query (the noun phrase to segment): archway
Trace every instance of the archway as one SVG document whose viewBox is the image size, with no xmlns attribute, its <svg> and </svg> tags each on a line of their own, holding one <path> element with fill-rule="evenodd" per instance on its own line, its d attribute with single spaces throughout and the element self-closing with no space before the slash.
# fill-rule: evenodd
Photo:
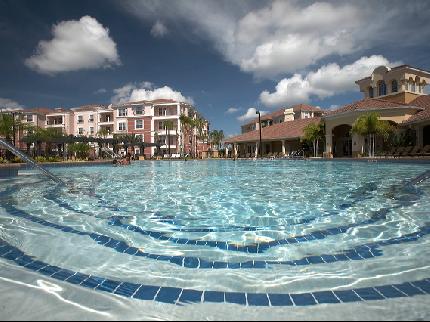
<svg viewBox="0 0 430 322">
<path fill-rule="evenodd" d="M 423 146 L 428 145 L 430 145 L 430 125 L 428 125 L 423 128 Z"/>
<path fill-rule="evenodd" d="M 333 129 L 333 157 L 352 157 L 352 143 L 351 132 L 352 126 L 345 124 L 337 126 Z"/>
</svg>

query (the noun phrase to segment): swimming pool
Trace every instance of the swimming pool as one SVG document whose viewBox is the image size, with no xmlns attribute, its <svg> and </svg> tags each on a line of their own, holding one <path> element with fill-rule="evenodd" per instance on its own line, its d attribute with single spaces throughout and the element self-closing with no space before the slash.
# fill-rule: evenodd
<svg viewBox="0 0 430 322">
<path fill-rule="evenodd" d="M 313 319 L 346 318 L 407 319 L 429 318 L 430 290 L 430 217 L 430 179 L 415 185 L 411 180 L 429 169 L 429 164 L 413 164 L 286 160 L 264 161 L 211 161 L 137 162 L 127 167 L 100 166 L 53 169 L 69 186 L 62 189 L 31 171 L 23 171 L 18 178 L 2 180 L 0 186 L 0 284 L 5 291 L 0 296 L 0 316 L 5 319 L 20 318 L 42 319 L 46 318 L 137 319 Z"/>
</svg>

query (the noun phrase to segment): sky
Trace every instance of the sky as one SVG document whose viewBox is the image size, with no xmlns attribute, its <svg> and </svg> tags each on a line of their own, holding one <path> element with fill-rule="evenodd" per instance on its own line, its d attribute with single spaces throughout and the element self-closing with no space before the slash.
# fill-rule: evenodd
<svg viewBox="0 0 430 322">
<path fill-rule="evenodd" d="M 62 107 L 69 108 L 90 104 L 106 104 L 145 99 L 168 98 L 192 103 L 210 123 L 210 128 L 221 130 L 228 136 L 240 133 L 240 125 L 256 116 L 255 111 L 269 112 L 298 103 L 306 103 L 326 109 L 335 108 L 362 98 L 354 81 L 370 75 L 374 68 L 383 64 L 390 67 L 406 64 L 430 71 L 430 1 L 362 0 L 344 1 L 186 0 L 165 1 L 147 0 L 100 0 L 82 1 L 0 0 L 0 108 Z"/>
</svg>

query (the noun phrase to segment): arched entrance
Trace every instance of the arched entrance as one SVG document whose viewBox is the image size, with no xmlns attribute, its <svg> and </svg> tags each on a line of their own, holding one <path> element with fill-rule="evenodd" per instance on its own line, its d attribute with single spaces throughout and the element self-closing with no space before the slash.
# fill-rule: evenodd
<svg viewBox="0 0 430 322">
<path fill-rule="evenodd" d="M 333 157 L 352 157 L 352 143 L 351 132 L 352 126 L 345 124 L 337 126 L 332 130 L 333 136 Z"/>
<path fill-rule="evenodd" d="M 430 145 L 430 125 L 428 125 L 423 128 L 423 146 L 428 145 Z"/>
</svg>

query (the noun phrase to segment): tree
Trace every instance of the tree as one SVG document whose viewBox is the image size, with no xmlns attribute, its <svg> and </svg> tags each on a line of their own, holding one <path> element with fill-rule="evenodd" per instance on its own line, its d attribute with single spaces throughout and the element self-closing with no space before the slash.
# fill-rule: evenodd
<svg viewBox="0 0 430 322">
<path fill-rule="evenodd" d="M 374 157 L 375 153 L 375 136 L 380 135 L 387 138 L 392 130 L 391 125 L 386 121 L 379 120 L 379 113 L 374 112 L 364 114 L 357 118 L 352 127 L 351 132 L 360 135 L 364 137 L 368 136 L 368 153 L 369 157 Z"/>
<path fill-rule="evenodd" d="M 185 154 L 185 135 L 187 135 L 187 138 L 190 134 L 190 131 L 192 127 L 192 119 L 184 114 L 181 114 L 179 118 L 181 127 L 181 136 L 182 134 L 181 141 L 181 153 L 182 155 Z"/>
<path fill-rule="evenodd" d="M 198 153 L 197 148 L 198 140 L 204 140 L 205 136 L 204 129 L 206 125 L 206 121 L 199 117 L 193 120 L 193 126 L 196 130 L 195 143 L 195 157 L 198 157 Z"/>
<path fill-rule="evenodd" d="M 308 142 L 312 142 L 313 146 L 313 151 L 314 157 L 318 157 L 319 145 L 319 141 L 324 139 L 325 135 L 325 132 L 324 123 L 320 122 L 321 123 L 311 123 L 307 125 L 304 129 L 304 140 Z"/>
<path fill-rule="evenodd" d="M 224 134 L 222 130 L 218 131 L 219 130 L 214 130 L 210 132 L 209 136 L 212 144 L 214 144 L 217 148 L 219 151 L 222 142 L 224 139 Z"/>
<path fill-rule="evenodd" d="M 166 130 L 167 137 L 168 141 L 168 145 L 169 157 L 171 156 L 170 145 L 170 131 L 174 129 L 174 124 L 172 120 L 167 120 L 163 122 L 165 130 Z"/>
<path fill-rule="evenodd" d="M 74 153 L 78 159 L 84 160 L 84 159 L 88 158 L 90 149 L 90 146 L 86 143 L 73 143 L 69 145 L 68 149 L 70 153 Z"/>
</svg>

